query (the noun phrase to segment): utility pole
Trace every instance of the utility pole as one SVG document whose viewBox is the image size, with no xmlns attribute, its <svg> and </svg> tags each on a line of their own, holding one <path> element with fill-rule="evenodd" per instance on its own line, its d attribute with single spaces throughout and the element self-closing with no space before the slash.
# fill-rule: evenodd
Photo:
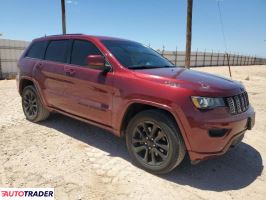
<svg viewBox="0 0 266 200">
<path fill-rule="evenodd" d="M 1 46 L 0 48 L 0 80 L 4 79 L 3 78 L 2 70 L 2 66 L 1 53 Z M 0 36 L 3 36 L 2 32 L 1 34 L 0 32 Z"/>
<path fill-rule="evenodd" d="M 65 8 L 65 0 L 61 0 L 61 4 L 62 18 L 62 33 L 65 34 L 66 34 L 66 23 Z"/>
<path fill-rule="evenodd" d="M 186 68 L 190 68 L 190 64 L 191 50 L 191 45 L 192 29 L 192 14 L 193 4 L 193 0 L 187 0 L 187 22 L 186 39 L 186 49 L 185 66 Z"/>
<path fill-rule="evenodd" d="M 1 51 L 0 54 L 0 80 L 2 80 L 3 79 L 2 68 L 1 53 Z M 0 50 L 1 50 L 1 49 L 0 48 Z"/>
</svg>

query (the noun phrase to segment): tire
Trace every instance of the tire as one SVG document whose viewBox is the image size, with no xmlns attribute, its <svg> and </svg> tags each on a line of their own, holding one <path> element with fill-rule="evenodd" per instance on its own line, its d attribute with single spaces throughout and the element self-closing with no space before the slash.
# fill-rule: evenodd
<svg viewBox="0 0 266 200">
<path fill-rule="evenodd" d="M 131 157 L 134 163 L 141 168 L 149 172 L 156 174 L 161 174 L 168 173 L 181 163 L 185 156 L 186 152 L 185 146 L 181 135 L 176 123 L 169 114 L 161 110 L 147 110 L 139 113 L 135 115 L 128 125 L 126 129 L 126 141 L 128 150 Z"/>
<path fill-rule="evenodd" d="M 24 114 L 26 117 L 26 119 L 32 122 L 37 122 L 42 121 L 48 118 L 50 113 L 45 107 L 42 103 L 38 94 L 34 86 L 32 85 L 28 86 L 27 86 L 23 89 L 22 96 L 22 106 Z"/>
</svg>

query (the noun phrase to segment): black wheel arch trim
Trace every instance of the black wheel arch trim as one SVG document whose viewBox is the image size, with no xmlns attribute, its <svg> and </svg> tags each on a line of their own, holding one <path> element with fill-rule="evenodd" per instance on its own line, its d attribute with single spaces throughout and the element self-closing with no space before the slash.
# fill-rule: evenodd
<svg viewBox="0 0 266 200">
<path fill-rule="evenodd" d="M 128 110 L 132 104 L 140 104 L 153 107 L 156 109 L 159 109 L 164 111 L 168 113 L 173 118 L 176 123 L 177 127 L 178 127 L 180 132 L 182 136 L 187 150 L 191 150 L 191 146 L 187 137 L 187 135 L 182 123 L 178 115 L 178 113 L 174 112 L 173 113 L 173 108 L 169 106 L 164 104 L 160 104 L 156 102 L 149 101 L 145 100 L 137 99 L 136 100 L 132 100 L 126 105 L 124 110 L 123 111 L 123 116 L 121 120 L 120 118 L 120 126 L 119 130 L 120 134 L 122 137 L 125 136 L 125 128 L 127 127 L 123 127 L 123 124 L 127 114 Z"/>
</svg>

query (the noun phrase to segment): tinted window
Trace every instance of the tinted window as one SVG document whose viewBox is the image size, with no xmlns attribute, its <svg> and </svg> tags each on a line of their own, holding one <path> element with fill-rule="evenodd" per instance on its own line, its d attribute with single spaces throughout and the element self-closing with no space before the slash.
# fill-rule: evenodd
<svg viewBox="0 0 266 200">
<path fill-rule="evenodd" d="M 69 41 L 67 40 L 54 40 L 56 41 L 51 41 L 49 45 L 48 46 L 45 56 L 46 61 L 47 60 L 59 62 L 66 62 L 67 60 L 68 47 Z"/>
<path fill-rule="evenodd" d="M 121 64 L 126 67 L 132 69 L 140 69 L 155 68 L 174 67 L 174 65 L 169 61 L 163 57 L 158 53 L 150 48 L 148 48 L 136 42 L 120 40 L 102 40 L 102 42 Z"/>
<path fill-rule="evenodd" d="M 33 58 L 42 59 L 44 56 L 45 50 L 47 43 L 47 41 L 40 41 L 38 42 L 34 42 L 27 53 L 26 57 L 29 57 Z"/>
<path fill-rule="evenodd" d="M 73 46 L 71 59 L 71 63 L 74 64 L 78 65 L 85 66 L 87 65 L 86 61 L 86 57 L 89 55 L 102 55 L 101 53 L 95 45 L 90 42 L 86 41 L 79 40 L 75 40 Z"/>
</svg>

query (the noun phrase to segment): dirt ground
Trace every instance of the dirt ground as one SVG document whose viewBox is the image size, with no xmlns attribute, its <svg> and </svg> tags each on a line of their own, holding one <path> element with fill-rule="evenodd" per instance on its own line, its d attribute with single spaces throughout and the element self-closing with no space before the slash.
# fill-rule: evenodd
<svg viewBox="0 0 266 200">
<path fill-rule="evenodd" d="M 266 199 L 266 174 L 264 168 L 266 153 L 266 125 L 265 121 L 266 113 L 266 66 L 247 66 L 245 67 L 232 67 L 233 78 L 244 83 L 250 95 L 250 100 L 256 111 L 256 123 L 255 128 L 247 133 L 242 143 L 221 157 L 206 161 L 194 166 L 187 159 L 177 168 L 167 175 L 157 176 L 150 174 L 132 165 L 123 139 L 118 138 L 106 131 L 76 120 L 57 114 L 52 115 L 47 121 L 36 124 L 26 121 L 22 111 L 20 99 L 16 89 L 16 84 L 14 80 L 6 80 L 0 81 L 0 187 L 54 187 L 56 200 L 119 199 L 158 199 L 162 200 L 177 199 Z M 228 69 L 224 67 L 208 67 L 195 69 L 228 76 Z"/>
</svg>

